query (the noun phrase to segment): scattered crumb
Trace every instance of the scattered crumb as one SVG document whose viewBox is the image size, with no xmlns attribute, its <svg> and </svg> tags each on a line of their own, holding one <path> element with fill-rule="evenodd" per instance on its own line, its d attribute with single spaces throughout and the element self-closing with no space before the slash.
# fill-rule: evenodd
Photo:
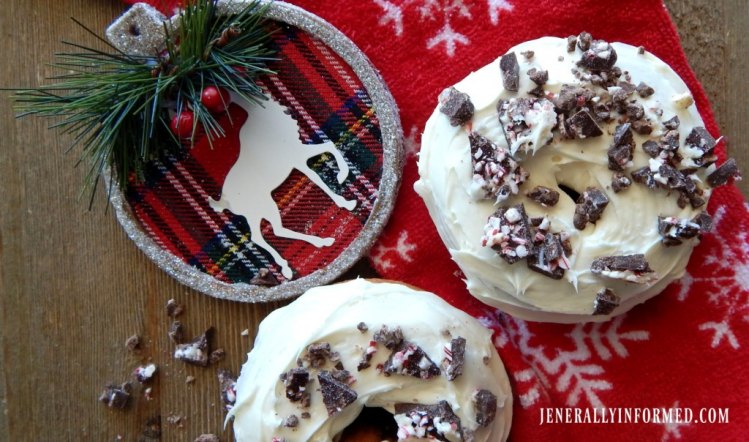
<svg viewBox="0 0 749 442">
<path fill-rule="evenodd" d="M 210 353 L 209 360 L 210 364 L 214 364 L 219 362 L 221 361 L 225 358 L 226 354 L 225 350 L 222 348 L 220 348 L 215 350 Z"/>
<path fill-rule="evenodd" d="M 185 380 L 186 385 L 187 384 L 190 384 L 194 382 L 195 381 L 195 377 L 191 375 L 188 375 Z"/>
<path fill-rule="evenodd" d="M 248 337 L 249 335 L 249 329 L 245 329 L 241 332 L 241 336 L 244 337 Z"/>
<path fill-rule="evenodd" d="M 140 348 L 141 343 L 141 339 L 139 335 L 135 334 L 131 336 L 125 341 L 125 346 L 126 346 L 128 350 L 132 352 Z"/>
<path fill-rule="evenodd" d="M 134 370 L 133 375 L 140 383 L 146 383 L 152 380 L 157 371 L 157 365 L 152 363 L 146 365 L 140 366 Z"/>
<path fill-rule="evenodd" d="M 175 318 L 183 313 L 184 309 L 182 305 L 178 303 L 175 299 L 168 299 L 166 306 L 166 312 L 169 317 Z"/>
<path fill-rule="evenodd" d="M 213 434 L 202 434 L 196 438 L 194 442 L 220 442 L 220 441 L 219 437 Z"/>
</svg>

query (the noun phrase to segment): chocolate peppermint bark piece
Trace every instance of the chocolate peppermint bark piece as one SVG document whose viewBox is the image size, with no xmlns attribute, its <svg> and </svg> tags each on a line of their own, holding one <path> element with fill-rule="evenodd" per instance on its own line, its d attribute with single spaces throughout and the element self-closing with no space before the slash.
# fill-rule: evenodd
<svg viewBox="0 0 749 442">
<path fill-rule="evenodd" d="M 448 402 L 443 400 L 437 404 L 431 405 L 408 403 L 396 403 L 394 417 L 399 428 L 398 435 L 399 440 L 404 440 L 414 437 L 433 439 L 445 442 L 450 441 L 465 441 L 460 418 L 454 412 Z"/>
<path fill-rule="evenodd" d="M 649 97 L 655 93 L 654 89 L 645 83 L 641 82 L 637 85 L 636 90 L 637 92 L 640 97 L 645 98 Z"/>
<path fill-rule="evenodd" d="M 648 154 L 652 158 L 660 157 L 659 156 L 662 150 L 662 149 L 658 142 L 651 140 L 643 142 L 642 147 L 643 151 Z"/>
<path fill-rule="evenodd" d="M 459 337 L 451 340 L 444 348 L 445 356 L 442 362 L 442 366 L 449 381 L 452 381 L 462 375 L 465 361 L 465 353 L 466 339 Z"/>
<path fill-rule="evenodd" d="M 472 397 L 473 402 L 476 415 L 476 423 L 481 427 L 487 427 L 493 422 L 496 416 L 497 406 L 497 396 L 485 389 L 482 389 L 475 392 Z"/>
<path fill-rule="evenodd" d="M 730 179 L 741 180 L 741 175 L 735 159 L 730 158 L 708 176 L 707 181 L 710 186 L 715 187 L 727 184 Z"/>
<path fill-rule="evenodd" d="M 153 378 L 157 371 L 157 367 L 156 364 L 151 363 L 145 365 L 139 366 L 133 371 L 133 375 L 139 383 L 146 383 L 150 382 Z"/>
<path fill-rule="evenodd" d="M 563 277 L 566 269 L 569 269 L 569 263 L 566 257 L 562 241 L 559 233 L 546 233 L 543 242 L 539 245 L 534 245 L 534 252 L 527 260 L 527 265 L 529 269 L 542 274 L 552 279 L 558 280 Z"/>
<path fill-rule="evenodd" d="M 596 40 L 591 43 L 589 48 L 585 50 L 580 60 L 580 65 L 592 71 L 607 71 L 612 69 L 617 60 L 617 54 L 613 47 L 607 42 L 600 40 Z M 579 37 L 578 42 L 582 41 Z"/>
<path fill-rule="evenodd" d="M 690 220 L 674 217 L 658 217 L 658 229 L 659 233 L 662 237 L 662 243 L 667 246 L 676 246 L 682 244 L 683 240 L 694 238 L 700 233 L 709 232 L 712 226 L 712 219 L 707 213 L 702 212 Z"/>
<path fill-rule="evenodd" d="M 557 115 L 553 103 L 545 98 L 526 98 L 518 97 L 499 101 L 497 107 L 498 117 L 511 155 L 515 155 L 517 152 L 534 153 L 549 143 L 553 137 L 552 130 L 557 120 Z"/>
<path fill-rule="evenodd" d="M 592 273 L 614 279 L 619 279 L 631 282 L 642 283 L 646 282 L 652 279 L 650 274 L 654 273 L 643 254 L 634 254 L 632 255 L 610 256 L 600 257 L 593 260 L 590 268 Z"/>
<path fill-rule="evenodd" d="M 549 76 L 547 70 L 539 70 L 535 68 L 531 68 L 527 73 L 530 79 L 537 85 L 542 86 L 548 81 Z"/>
<path fill-rule="evenodd" d="M 654 189 L 657 187 L 657 183 L 654 177 L 655 174 L 651 170 L 649 166 L 645 166 L 632 172 L 631 176 L 632 176 L 633 181 L 644 185 L 650 189 Z"/>
<path fill-rule="evenodd" d="M 176 344 L 181 344 L 184 339 L 184 328 L 180 321 L 173 321 L 170 326 L 168 333 L 170 340 Z"/>
<path fill-rule="evenodd" d="M 165 307 L 166 312 L 169 317 L 175 318 L 184 312 L 184 307 L 180 304 L 174 299 L 169 299 Z"/>
<path fill-rule="evenodd" d="M 355 401 L 358 397 L 357 393 L 346 384 L 335 378 L 331 372 L 327 371 L 321 371 L 318 375 L 318 380 L 320 384 L 323 402 L 330 417 L 339 413 L 346 407 Z"/>
<path fill-rule="evenodd" d="M 490 216 L 484 230 L 482 241 L 483 247 L 492 247 L 507 263 L 512 264 L 528 256 L 533 252 L 532 231 L 523 203 L 508 208 L 500 207 L 494 214 Z"/>
<path fill-rule="evenodd" d="M 519 67 L 516 54 L 513 52 L 503 55 L 500 60 L 500 69 L 502 76 L 503 87 L 508 91 L 517 92 L 519 88 Z"/>
<path fill-rule="evenodd" d="M 178 359 L 187 363 L 204 367 L 208 365 L 210 353 L 210 337 L 214 328 L 210 328 L 195 338 L 190 342 L 182 344 L 178 344 L 174 353 L 174 358 Z"/>
<path fill-rule="evenodd" d="M 446 115 L 449 119 L 452 126 L 461 126 L 470 121 L 473 116 L 475 108 L 468 94 L 463 93 L 452 87 L 443 91 L 440 95 L 438 100 L 440 104 L 440 112 Z"/>
<path fill-rule="evenodd" d="M 579 230 L 583 230 L 588 223 L 596 223 L 600 218 L 609 201 L 608 197 L 599 189 L 592 187 L 588 187 L 579 197 L 576 204 L 573 219 L 574 226 Z"/>
<path fill-rule="evenodd" d="M 630 187 L 632 183 L 631 179 L 627 177 L 624 173 L 620 172 L 616 172 L 613 176 L 611 185 L 612 189 L 616 194 Z"/>
<path fill-rule="evenodd" d="M 554 206 L 558 203 L 559 199 L 559 193 L 552 189 L 542 186 L 537 186 L 525 194 L 527 197 L 544 207 L 550 207 Z"/>
<path fill-rule="evenodd" d="M 703 127 L 694 127 L 686 138 L 684 147 L 681 150 L 685 156 L 690 160 L 691 164 L 686 165 L 691 166 L 702 167 L 707 165 L 714 160 L 712 153 L 717 142 L 707 130 Z"/>
<path fill-rule="evenodd" d="M 369 345 L 364 350 L 361 358 L 357 366 L 357 371 L 361 371 L 371 366 L 371 360 L 374 355 L 377 351 L 377 341 L 373 340 L 369 342 Z"/>
<path fill-rule="evenodd" d="M 607 288 L 602 288 L 596 295 L 596 297 L 593 303 L 593 315 L 607 315 L 613 312 L 614 309 L 620 305 L 620 298 L 611 290 Z"/>
<path fill-rule="evenodd" d="M 376 342 L 382 344 L 387 348 L 392 350 L 400 346 L 404 339 L 401 328 L 397 327 L 391 329 L 384 325 L 383 325 L 380 330 L 374 333 L 373 338 Z"/>
<path fill-rule="evenodd" d="M 324 366 L 329 358 L 333 362 L 340 360 L 340 358 L 337 353 L 331 351 L 331 345 L 327 342 L 312 343 L 307 347 L 306 352 L 302 355 L 302 360 L 305 365 L 314 368 L 320 368 Z"/>
<path fill-rule="evenodd" d="M 400 345 L 393 350 L 383 367 L 383 372 L 389 375 L 392 374 L 406 375 L 416 377 L 423 379 L 429 379 L 440 374 L 440 369 L 427 355 L 418 345 L 404 340 Z"/>
<path fill-rule="evenodd" d="M 566 120 L 567 129 L 568 133 L 572 134 L 574 138 L 583 139 L 601 136 L 603 133 L 601 129 L 591 115 L 587 110 L 580 110 Z"/>
<path fill-rule="evenodd" d="M 99 401 L 111 408 L 124 409 L 129 405 L 132 389 L 132 385 L 127 382 L 119 386 L 112 384 L 106 385 L 99 398 Z"/>
<path fill-rule="evenodd" d="M 671 118 L 663 122 L 664 127 L 669 130 L 675 130 L 679 128 L 680 122 L 679 117 L 675 115 Z"/>
<path fill-rule="evenodd" d="M 576 37 L 578 47 L 583 51 L 589 50 L 593 41 L 592 35 L 589 33 L 584 31 L 579 34 L 577 38 Z M 568 39 L 568 45 L 569 43 L 569 37 Z M 573 52 L 574 48 L 573 51 L 567 51 L 569 52 Z"/>
<path fill-rule="evenodd" d="M 224 404 L 224 408 L 228 411 L 234 406 L 237 397 L 236 392 L 236 386 L 237 378 L 229 371 L 225 369 L 218 369 L 217 376 L 219 383 L 221 400 Z"/>
<path fill-rule="evenodd" d="M 310 375 L 308 370 L 303 368 L 295 368 L 281 375 L 280 379 L 284 384 L 286 398 L 293 402 L 300 402 L 303 407 L 309 406 L 310 400 L 310 394 L 308 389 L 308 385 L 310 381 Z"/>
<path fill-rule="evenodd" d="M 570 53 L 575 51 L 577 43 L 577 37 L 573 35 L 571 35 L 567 37 L 567 52 Z"/>
<path fill-rule="evenodd" d="M 519 186 L 524 183 L 528 176 L 527 172 L 515 161 L 507 150 L 495 144 L 480 134 L 474 132 L 468 135 L 472 154 L 473 176 L 469 192 L 474 199 L 494 199 L 498 202 L 502 202 L 519 191 Z"/>
<path fill-rule="evenodd" d="M 630 123 L 624 123 L 616 127 L 612 143 L 608 151 L 608 168 L 614 171 L 622 171 L 627 167 L 631 166 L 635 145 Z"/>
</svg>

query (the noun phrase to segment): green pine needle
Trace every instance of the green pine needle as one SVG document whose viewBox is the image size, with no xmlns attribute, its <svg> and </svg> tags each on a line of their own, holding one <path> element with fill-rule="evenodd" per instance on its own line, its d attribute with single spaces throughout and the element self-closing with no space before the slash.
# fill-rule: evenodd
<svg viewBox="0 0 749 442">
<path fill-rule="evenodd" d="M 272 59 L 273 53 L 269 46 L 269 34 L 264 26 L 265 12 L 270 3 L 262 4 L 256 0 L 236 15 L 222 16 L 217 15 L 215 0 L 194 0 L 181 14 L 181 24 L 176 35 L 172 35 L 166 23 L 165 53 L 148 57 L 127 55 L 107 43 L 114 52 L 109 53 L 74 43 L 64 42 L 72 51 L 55 54 L 58 60 L 51 66 L 63 73 L 49 78 L 56 83 L 35 88 L 17 90 L 14 96 L 20 117 L 31 115 L 56 118 L 56 122 L 51 126 L 74 138 L 68 150 L 80 147 L 81 155 L 78 164 L 86 164 L 88 168 L 83 190 L 90 190 L 92 202 L 99 178 L 106 169 L 110 167 L 119 187 L 124 188 L 130 179 L 142 180 L 145 163 L 183 149 L 183 143 L 170 131 L 170 122 L 173 115 L 189 108 L 195 115 L 191 143 L 200 127 L 204 129 L 209 142 L 225 134 L 214 116 L 201 104 L 200 95 L 205 86 L 214 85 L 233 92 L 244 99 L 258 102 L 267 99 L 254 80 L 259 74 L 270 73 L 265 64 Z M 105 41 L 79 22 L 73 20 L 99 40 Z"/>
</svg>

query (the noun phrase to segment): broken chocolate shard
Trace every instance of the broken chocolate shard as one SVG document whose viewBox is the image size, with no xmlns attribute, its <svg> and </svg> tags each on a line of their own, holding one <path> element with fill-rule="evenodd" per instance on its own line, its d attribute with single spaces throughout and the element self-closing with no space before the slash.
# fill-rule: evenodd
<svg viewBox="0 0 749 442">
<path fill-rule="evenodd" d="M 485 389 L 482 389 L 475 392 L 472 397 L 476 416 L 476 423 L 481 427 L 487 427 L 494 421 L 497 409 L 497 396 Z"/>
<path fill-rule="evenodd" d="M 287 399 L 292 402 L 300 402 L 303 407 L 309 406 L 310 398 L 310 394 L 307 387 L 309 383 L 310 379 L 309 371 L 303 368 L 295 368 L 283 374 L 281 379 L 285 386 L 285 394 Z"/>
<path fill-rule="evenodd" d="M 360 322 L 357 324 L 357 328 L 360 332 L 365 333 L 367 330 L 368 332 L 368 327 L 366 323 L 362 322 Z"/>
<path fill-rule="evenodd" d="M 307 347 L 306 352 L 302 357 L 303 361 L 313 368 L 319 368 L 325 365 L 326 361 L 331 357 L 331 345 L 327 342 L 312 343 Z"/>
<path fill-rule="evenodd" d="M 716 140 L 712 136 L 704 127 L 694 127 L 687 137 L 686 136 L 685 144 L 693 148 L 701 150 L 705 154 L 710 153 L 714 148 L 716 144 Z"/>
<path fill-rule="evenodd" d="M 377 351 L 377 341 L 370 341 L 368 347 L 364 349 L 362 356 L 357 366 L 357 371 L 361 371 L 371 366 L 370 362 L 373 356 Z"/>
<path fill-rule="evenodd" d="M 705 212 L 701 212 L 692 219 L 692 222 L 698 225 L 702 233 L 706 233 L 712 230 L 713 221 L 711 216 Z"/>
<path fill-rule="evenodd" d="M 654 89 L 645 83 L 641 82 L 637 85 L 636 89 L 637 93 L 641 96 L 639 97 L 646 98 L 654 94 Z"/>
<path fill-rule="evenodd" d="M 678 116 L 674 115 L 672 118 L 663 122 L 664 127 L 669 130 L 675 130 L 679 128 L 680 122 Z"/>
<path fill-rule="evenodd" d="M 430 405 L 410 403 L 397 403 L 394 405 L 395 413 L 395 419 L 399 426 L 404 428 L 405 434 L 422 434 L 425 438 L 435 439 L 439 441 L 465 440 L 465 434 L 462 428 L 460 418 L 454 413 L 452 408 L 447 401 L 442 400 L 437 404 Z"/>
<path fill-rule="evenodd" d="M 534 56 L 535 55 L 534 51 L 530 50 L 529 50 L 521 52 L 521 55 L 527 60 L 531 60 Z"/>
<path fill-rule="evenodd" d="M 113 384 L 106 385 L 99 398 L 99 401 L 111 408 L 120 409 L 126 409 L 129 403 L 131 395 L 131 387 L 129 383 L 126 383 L 121 386 L 117 386 Z"/>
<path fill-rule="evenodd" d="M 463 93 L 452 87 L 443 91 L 439 96 L 440 112 L 446 115 L 449 119 L 452 126 L 461 126 L 470 121 L 473 116 L 475 108 L 468 94 Z"/>
<path fill-rule="evenodd" d="M 329 416 L 337 415 L 347 406 L 354 402 L 358 396 L 356 392 L 347 385 L 334 378 L 333 374 L 328 371 L 321 371 L 318 375 L 323 401 Z"/>
<path fill-rule="evenodd" d="M 374 333 L 373 338 L 376 342 L 382 344 L 387 348 L 392 350 L 399 346 L 403 341 L 403 336 L 402 331 L 400 327 L 396 327 L 393 329 L 388 328 L 387 326 L 383 325 L 380 330 Z"/>
<path fill-rule="evenodd" d="M 133 375 L 139 383 L 147 383 L 151 381 L 156 373 L 157 369 L 156 364 L 151 363 L 145 365 L 139 366 L 133 371 Z"/>
<path fill-rule="evenodd" d="M 610 170 L 618 171 L 622 171 L 632 162 L 635 145 L 630 123 L 624 123 L 616 127 L 613 139 L 613 142 L 608 151 L 608 166 Z"/>
<path fill-rule="evenodd" d="M 584 31 L 579 34 L 577 38 L 576 37 L 578 47 L 583 51 L 586 51 L 590 49 L 591 44 L 593 41 L 592 35 L 589 33 Z M 568 46 L 570 41 L 568 37 Z M 567 50 L 571 53 L 572 51 Z"/>
<path fill-rule="evenodd" d="M 565 251 L 559 234 L 546 233 L 542 243 L 535 245 L 535 250 L 533 254 L 528 257 L 527 264 L 529 269 L 555 280 L 561 279 L 564 275 L 567 266 L 564 255 Z"/>
<path fill-rule="evenodd" d="M 190 342 L 182 344 L 178 344 L 174 353 L 174 358 L 193 365 L 203 366 L 204 367 L 208 365 L 210 352 L 210 336 L 213 332 L 213 328 L 209 328 L 202 334 L 196 337 Z"/>
<path fill-rule="evenodd" d="M 469 137 L 473 175 L 470 190 L 471 197 L 475 199 L 494 199 L 498 202 L 504 201 L 512 195 L 518 193 L 518 187 L 527 180 L 528 174 L 512 157 L 509 151 L 495 144 L 490 140 L 476 132 L 470 132 Z"/>
<path fill-rule="evenodd" d="M 650 189 L 654 189 L 657 187 L 657 183 L 655 179 L 654 174 L 647 165 L 632 172 L 631 174 L 633 181 L 644 185 Z"/>
<path fill-rule="evenodd" d="M 181 344 L 184 339 L 184 328 L 180 321 L 173 321 L 169 328 L 168 335 L 171 341 L 177 344 Z"/>
<path fill-rule="evenodd" d="M 647 135 L 651 134 L 653 130 L 653 126 L 648 120 L 644 119 L 640 119 L 632 121 L 632 130 L 641 135 Z"/>
<path fill-rule="evenodd" d="M 613 47 L 607 42 L 600 40 L 596 40 L 591 43 L 589 49 L 585 50 L 581 57 L 580 64 L 591 71 L 607 71 L 612 69 L 617 60 L 617 54 Z M 581 38 L 577 44 L 580 45 Z"/>
<path fill-rule="evenodd" d="M 583 230 L 588 223 L 597 223 L 608 204 L 609 200 L 605 193 L 599 189 L 592 187 L 588 187 L 580 196 L 577 201 L 573 219 L 573 223 L 578 230 Z"/>
<path fill-rule="evenodd" d="M 139 335 L 138 334 L 134 334 L 127 339 L 125 343 L 126 348 L 130 351 L 133 352 L 139 349 L 141 344 L 141 339 Z"/>
<path fill-rule="evenodd" d="M 560 110 L 566 112 L 570 112 L 578 108 L 585 106 L 595 98 L 595 93 L 589 89 L 581 86 L 566 84 L 562 84 L 560 91 L 554 99 L 554 105 Z"/>
<path fill-rule="evenodd" d="M 567 52 L 569 53 L 574 52 L 577 44 L 577 37 L 573 35 L 571 35 L 567 37 Z"/>
<path fill-rule="evenodd" d="M 444 347 L 445 357 L 443 360 L 442 365 L 445 370 L 446 376 L 449 381 L 452 381 L 462 375 L 465 361 L 465 352 L 466 340 L 459 336 L 458 338 L 452 339 L 450 343 Z"/>
<path fill-rule="evenodd" d="M 508 91 L 518 92 L 519 86 L 519 67 L 516 55 L 513 51 L 504 55 L 500 58 L 500 69 L 502 76 L 503 87 Z"/>
<path fill-rule="evenodd" d="M 567 129 L 575 138 L 582 139 L 601 136 L 603 133 L 601 129 L 587 110 L 580 110 L 566 120 Z"/>
<path fill-rule="evenodd" d="M 549 75 L 547 70 L 538 70 L 535 68 L 531 68 L 527 73 L 530 79 L 536 84 L 540 86 L 544 85 L 548 81 Z"/>
<path fill-rule="evenodd" d="M 250 280 L 250 284 L 255 285 L 261 286 L 270 287 L 276 286 L 280 284 L 279 280 L 273 275 L 269 269 L 265 268 L 260 268 L 255 276 Z"/>
<path fill-rule="evenodd" d="M 613 312 L 614 309 L 620 305 L 620 298 L 612 290 L 605 288 L 599 291 L 596 295 L 596 297 L 593 303 L 593 315 L 607 315 Z"/>
<path fill-rule="evenodd" d="M 600 257 L 593 260 L 590 267 L 591 273 L 614 279 L 621 279 L 629 282 L 644 283 L 652 280 L 651 273 L 655 273 L 653 272 L 643 254 L 631 254 L 633 255 L 610 256 Z"/>
<path fill-rule="evenodd" d="M 630 178 L 627 177 L 624 173 L 620 172 L 616 172 L 613 176 L 611 185 L 612 189 L 616 194 L 630 187 L 632 182 Z"/>
<path fill-rule="evenodd" d="M 734 158 L 729 158 L 719 167 L 707 177 L 707 181 L 710 186 L 715 187 L 727 184 L 732 179 L 741 180 L 741 175 L 738 166 Z"/>
<path fill-rule="evenodd" d="M 418 345 L 404 340 L 397 348 L 393 349 L 383 368 L 385 374 L 397 374 L 417 377 L 423 379 L 429 379 L 440 374 L 441 370 Z"/>
<path fill-rule="evenodd" d="M 498 253 L 507 263 L 512 264 L 526 257 L 533 253 L 532 233 L 530 223 L 522 203 L 515 206 L 507 207 L 500 207 L 494 214 L 490 216 L 484 229 L 484 234 L 481 245 L 490 247 Z"/>
<path fill-rule="evenodd" d="M 181 314 L 184 310 L 183 306 L 174 299 L 169 299 L 166 304 L 165 308 L 166 312 L 169 317 L 175 318 Z"/>
<path fill-rule="evenodd" d="M 219 381 L 220 395 L 221 399 L 224 404 L 224 407 L 227 411 L 234 407 L 237 398 L 236 389 L 237 378 L 229 370 L 223 369 L 219 369 L 217 373 L 218 383 Z"/>
<path fill-rule="evenodd" d="M 625 106 L 625 112 L 628 117 L 633 120 L 638 120 L 644 118 L 644 108 L 640 103 L 634 102 L 635 103 L 630 103 Z"/>
<path fill-rule="evenodd" d="M 299 424 L 299 418 L 295 415 L 293 414 L 289 416 L 284 420 L 284 426 L 290 428 L 296 428 Z"/>
<path fill-rule="evenodd" d="M 215 364 L 223 360 L 226 356 L 226 352 L 222 347 L 211 352 L 209 356 L 209 363 L 211 364 Z"/>
<path fill-rule="evenodd" d="M 559 199 L 559 193 L 552 189 L 542 186 L 537 186 L 525 194 L 526 196 L 539 204 L 544 207 L 550 207 L 554 206 L 558 203 Z"/>
<path fill-rule="evenodd" d="M 674 217 L 658 217 L 658 231 L 662 238 L 662 243 L 666 246 L 677 246 L 683 243 L 684 240 L 695 238 L 698 234 L 710 231 L 712 227 L 712 219 L 707 213 L 702 212 L 690 220 Z"/>
<path fill-rule="evenodd" d="M 649 140 L 642 143 L 642 148 L 651 158 L 655 158 L 659 156 L 661 149 L 660 144 L 653 140 Z"/>
</svg>

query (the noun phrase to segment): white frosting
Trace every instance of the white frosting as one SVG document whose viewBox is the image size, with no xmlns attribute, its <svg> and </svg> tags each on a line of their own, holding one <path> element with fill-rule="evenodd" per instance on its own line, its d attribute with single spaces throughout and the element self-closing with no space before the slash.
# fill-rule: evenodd
<svg viewBox="0 0 749 442">
<path fill-rule="evenodd" d="M 255 344 L 237 382 L 237 401 L 229 416 L 234 418 L 234 430 L 237 441 L 271 441 L 274 437 L 288 441 L 331 441 L 358 416 L 363 406 L 381 407 L 393 413 L 395 403 L 435 404 L 446 399 L 464 427 L 475 431 L 475 441 L 498 441 L 507 439 L 511 423 L 512 399 L 510 385 L 502 363 L 491 341 L 491 333 L 475 319 L 451 306 L 434 294 L 414 290 L 398 283 L 375 283 L 360 279 L 330 286 L 313 288 L 289 305 L 273 312 L 261 323 Z M 311 369 L 311 406 L 305 409 L 285 398 L 285 386 L 278 376 L 293 369 L 309 344 L 328 341 L 332 351 L 339 352 L 345 368 L 357 379 L 351 386 L 359 397 L 335 416 L 329 417 L 322 400 L 315 369 Z M 449 382 L 444 373 L 427 380 L 398 374 L 387 376 L 378 373 L 376 366 L 386 361 L 391 351 L 380 344 L 371 361 L 371 367 L 357 372 L 357 366 L 373 335 L 383 325 L 402 328 L 404 340 L 416 343 L 438 366 L 444 357 L 444 347 L 459 336 L 466 339 L 464 374 Z M 495 420 L 487 427 L 477 428 L 472 396 L 477 389 L 487 389 L 497 396 L 498 409 Z M 297 428 L 285 428 L 282 423 L 292 413 L 299 417 L 304 410 L 312 414 L 309 419 L 300 419 Z M 365 322 L 370 329 L 363 333 L 357 329 L 358 322 Z"/>
<path fill-rule="evenodd" d="M 574 251 L 569 257 L 570 268 L 562 280 L 554 280 L 528 269 L 524 261 L 510 266 L 489 247 L 482 247 L 481 241 L 487 219 L 498 207 L 490 200 L 474 200 L 469 193 L 472 178 L 470 148 L 465 128 L 451 126 L 445 115 L 436 109 L 425 126 L 419 160 L 420 180 L 413 185 L 425 202 L 441 236 L 451 255 L 465 275 L 468 291 L 482 301 L 525 319 L 556 322 L 602 321 L 626 311 L 663 290 L 669 283 L 682 276 L 690 254 L 698 240 L 689 240 L 676 247 L 663 247 L 657 228 L 658 215 L 691 218 L 701 211 L 690 207 L 678 208 L 676 191 L 669 195 L 663 189 L 651 190 L 637 183 L 619 193 L 611 191 L 612 171 L 608 169 L 607 152 L 612 142 L 616 121 L 603 127 L 603 136 L 581 140 L 561 140 L 558 133 L 548 145 L 529 155 L 517 154 L 518 162 L 530 175 L 517 195 L 513 195 L 501 205 L 524 203 L 529 216 L 549 216 L 552 232 L 567 231 Z M 499 145 L 508 148 L 498 121 L 496 107 L 499 100 L 521 96 L 536 86 L 525 73 L 530 69 L 548 70 L 549 78 L 544 89 L 557 95 L 563 84 L 582 84 L 571 71 L 582 55 L 579 48 L 573 53 L 566 53 L 566 39 L 547 37 L 521 44 L 509 50 L 518 53 L 532 49 L 536 54 L 530 61 L 520 55 L 520 94 L 503 90 L 498 59 L 454 85 L 456 89 L 469 95 L 476 109 L 471 124 L 473 129 Z M 627 172 L 646 166 L 650 157 L 641 148 L 643 141 L 660 137 L 663 133 L 660 123 L 678 115 L 681 147 L 692 128 L 704 125 L 694 105 L 687 105 L 688 88 L 673 70 L 650 53 L 638 54 L 637 47 L 613 42 L 618 57 L 617 66 L 631 74 L 631 82 L 636 85 L 643 81 L 656 91 L 647 99 L 632 94 L 644 107 L 645 115 L 654 124 L 651 136 L 634 135 L 636 145 L 633 162 Z M 643 253 L 659 279 L 649 279 L 640 284 L 594 275 L 589 268 L 595 257 Z M 562 183 L 580 192 L 589 186 L 597 187 L 606 193 L 610 201 L 600 220 L 581 231 L 573 226 L 574 201 L 558 187 Z M 621 305 L 608 316 L 591 316 L 595 294 L 605 286 L 621 296 Z M 561 192 L 557 206 L 545 208 L 524 197 L 525 192 L 539 185 Z M 549 128 L 536 127 L 541 134 Z M 704 168 L 699 173 L 704 182 Z"/>
</svg>

